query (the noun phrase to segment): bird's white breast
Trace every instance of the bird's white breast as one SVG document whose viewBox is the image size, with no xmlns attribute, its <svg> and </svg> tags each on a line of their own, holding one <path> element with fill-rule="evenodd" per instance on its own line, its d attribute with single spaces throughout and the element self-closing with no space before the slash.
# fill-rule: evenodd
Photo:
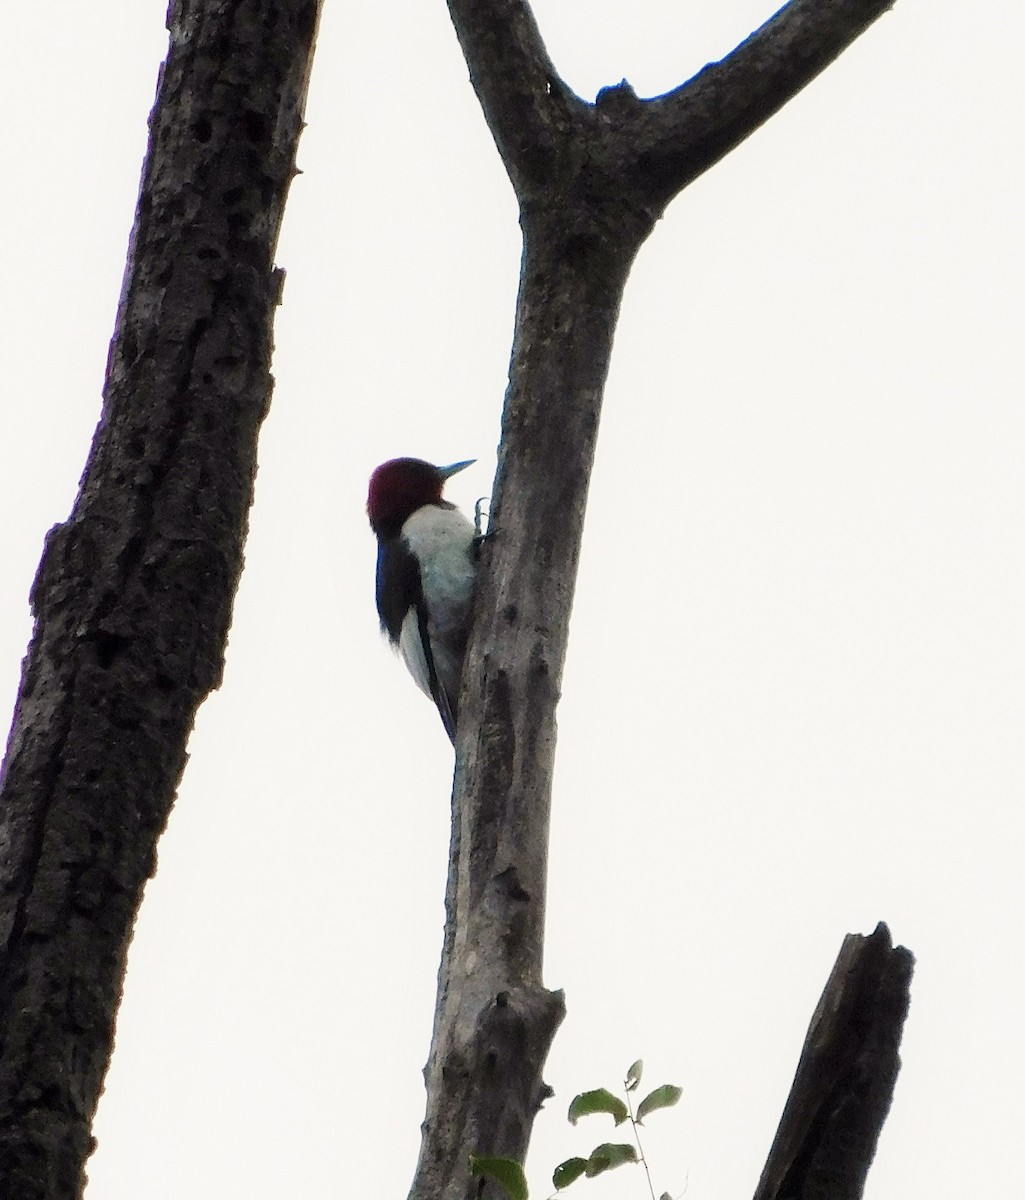
<svg viewBox="0 0 1025 1200">
<path fill-rule="evenodd" d="M 471 550 L 475 532 L 474 527 L 464 514 L 457 510 L 428 505 L 416 511 L 402 526 L 402 537 L 420 565 L 422 593 L 432 621 L 443 636 L 454 625 L 463 628 L 473 590 L 474 568 Z"/>
<path fill-rule="evenodd" d="M 453 701 L 458 694 L 459 674 L 472 601 L 475 570 L 472 550 L 475 528 L 459 510 L 429 505 L 416 511 L 402 526 L 401 536 L 419 563 L 422 594 L 427 613 L 433 659 L 440 684 Z M 399 640 L 400 653 L 417 684 L 430 696 L 426 658 L 413 612 L 404 621 Z"/>
</svg>

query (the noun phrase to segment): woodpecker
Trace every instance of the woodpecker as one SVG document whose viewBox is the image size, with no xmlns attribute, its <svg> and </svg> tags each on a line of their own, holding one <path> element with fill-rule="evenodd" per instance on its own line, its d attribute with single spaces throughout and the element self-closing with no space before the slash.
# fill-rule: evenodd
<svg viewBox="0 0 1025 1200">
<path fill-rule="evenodd" d="M 475 526 L 455 506 L 441 497 L 445 481 L 477 460 L 467 460 L 439 467 L 417 458 L 393 458 L 377 468 L 370 478 L 367 507 L 370 525 L 378 540 L 376 599 L 381 627 L 402 658 L 416 683 L 436 704 L 449 737 L 454 744 L 461 670 L 468 634 L 475 573 Z"/>
</svg>

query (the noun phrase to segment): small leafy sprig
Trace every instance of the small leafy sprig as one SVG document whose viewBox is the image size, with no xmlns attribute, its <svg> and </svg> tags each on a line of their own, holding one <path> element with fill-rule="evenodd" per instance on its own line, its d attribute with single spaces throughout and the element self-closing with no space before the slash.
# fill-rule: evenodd
<svg viewBox="0 0 1025 1200">
<path fill-rule="evenodd" d="M 643 1061 L 639 1059 L 630 1066 L 623 1083 L 625 1101 L 604 1087 L 576 1095 L 569 1107 L 568 1119 L 574 1126 L 581 1117 L 604 1113 L 610 1115 L 617 1126 L 630 1121 L 635 1144 L 606 1142 L 596 1147 L 587 1158 L 572 1157 L 559 1164 L 553 1172 L 554 1196 L 581 1177 L 592 1178 L 627 1163 L 642 1163 L 652 1200 L 656 1200 L 649 1167 L 640 1138 L 640 1129 L 645 1117 L 660 1109 L 675 1106 L 683 1092 L 674 1084 L 662 1084 L 643 1098 L 634 1112 L 633 1095 L 639 1087 L 643 1071 Z M 471 1172 L 487 1176 L 499 1184 L 512 1200 L 528 1200 L 528 1187 L 522 1165 L 508 1159 L 471 1155 L 470 1164 Z M 669 1193 L 663 1193 L 657 1200 L 673 1200 Z"/>
<path fill-rule="evenodd" d="M 610 1114 L 617 1126 L 630 1120 L 635 1144 L 606 1142 L 596 1147 L 587 1158 L 576 1157 L 568 1159 L 555 1168 L 553 1180 L 557 1193 L 581 1177 L 591 1178 L 627 1163 L 640 1162 L 644 1168 L 651 1200 L 656 1200 L 649 1167 L 640 1138 L 640 1129 L 645 1117 L 658 1110 L 676 1105 L 682 1094 L 682 1089 L 673 1084 L 662 1084 L 642 1099 L 634 1113 L 633 1095 L 639 1087 L 643 1071 L 643 1061 L 638 1059 L 628 1069 L 623 1085 L 625 1101 L 603 1087 L 577 1095 L 569 1106 L 568 1120 L 575 1125 L 580 1117 L 600 1113 Z M 663 1193 L 659 1200 L 673 1200 L 667 1193 Z"/>
</svg>

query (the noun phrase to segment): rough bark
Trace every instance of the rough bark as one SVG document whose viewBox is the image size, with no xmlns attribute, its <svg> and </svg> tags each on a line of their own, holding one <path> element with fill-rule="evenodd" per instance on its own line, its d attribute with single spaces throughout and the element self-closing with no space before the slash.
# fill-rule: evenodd
<svg viewBox="0 0 1025 1200">
<path fill-rule="evenodd" d="M 903 947 L 893 947 L 887 926 L 880 924 L 871 936 L 847 935 L 809 1027 L 794 1082 L 754 1200 L 859 1200 L 889 1107 L 900 1066 L 898 1051 L 908 1007 L 914 957 Z"/>
<path fill-rule="evenodd" d="M 299 137 L 319 10 L 317 0 L 176 0 L 169 9 L 170 53 L 161 73 L 116 328 L 109 355 L 101 418 L 72 515 L 50 532 L 32 595 L 35 622 L 0 784 L 0 1195 L 20 1200 L 64 1200 L 81 1194 L 93 1115 L 107 1066 L 132 926 L 186 759 L 185 744 L 200 702 L 218 684 L 254 481 L 257 435 L 271 396 L 272 318 L 281 283 L 272 260 Z"/>
<path fill-rule="evenodd" d="M 633 258 L 672 196 L 746 137 L 835 58 L 893 0 L 794 0 L 725 59 L 666 96 L 641 101 L 626 84 L 602 91 L 593 106 L 578 98 L 557 75 L 524 0 L 449 0 L 449 7 L 479 100 L 519 200 L 524 245 L 513 349 L 491 513 L 494 536 L 483 548 L 474 628 L 464 668 L 456 767 L 446 929 L 427 1082 L 427 1111 L 412 1200 L 453 1200 L 491 1189 L 467 1174 L 471 1153 L 524 1160 L 535 1113 L 546 1091 L 540 1074 L 563 1009 L 562 997 L 542 986 L 542 959 L 548 831 L 558 700 L 588 487 L 603 393 L 620 301 Z"/>
</svg>

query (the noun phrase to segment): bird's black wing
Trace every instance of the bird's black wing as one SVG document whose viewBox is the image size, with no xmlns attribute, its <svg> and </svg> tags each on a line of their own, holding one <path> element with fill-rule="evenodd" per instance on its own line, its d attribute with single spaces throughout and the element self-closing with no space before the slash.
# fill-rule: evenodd
<svg viewBox="0 0 1025 1200">
<path fill-rule="evenodd" d="M 432 650 L 427 609 L 423 597 L 419 564 L 401 536 L 379 541 L 376 581 L 376 602 L 382 629 L 400 652 L 415 680 L 434 700 L 451 741 L 455 739 L 455 720 L 451 702 L 439 680 Z"/>
<path fill-rule="evenodd" d="M 382 630 L 386 633 L 393 644 L 398 645 L 404 620 L 411 608 L 424 606 L 418 562 L 401 537 L 379 540 L 376 576 L 376 603 Z"/>
<path fill-rule="evenodd" d="M 423 657 L 427 670 L 430 693 L 437 707 L 450 741 L 455 742 L 455 718 L 448 695 L 441 683 L 438 676 L 431 643 L 426 605 L 421 601 L 416 607 L 418 636 Z"/>
</svg>

